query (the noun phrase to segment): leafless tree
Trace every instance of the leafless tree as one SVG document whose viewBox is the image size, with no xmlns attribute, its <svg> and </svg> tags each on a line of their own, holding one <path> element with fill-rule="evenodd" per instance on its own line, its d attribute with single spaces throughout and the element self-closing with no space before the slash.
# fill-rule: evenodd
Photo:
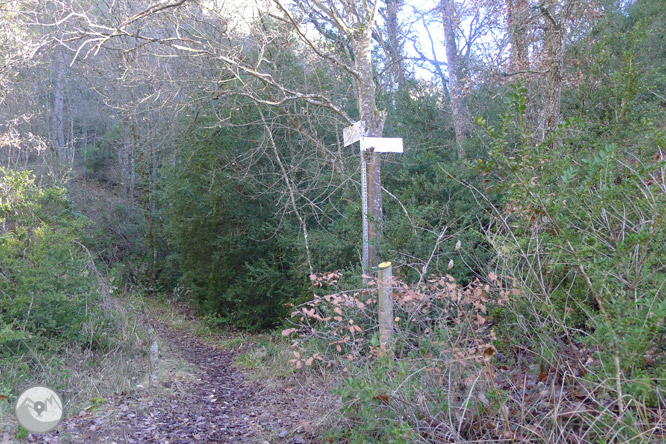
<svg viewBox="0 0 666 444">
<path fill-rule="evenodd" d="M 404 0 L 386 0 L 386 7 L 384 16 L 384 20 L 386 24 L 386 36 L 388 41 L 387 54 L 387 62 L 392 82 L 400 88 L 404 88 L 406 83 L 406 78 L 404 58 L 404 37 L 398 15 L 404 4 Z"/>
<path fill-rule="evenodd" d="M 38 112 L 40 105 L 34 90 L 40 82 L 30 85 L 22 79 L 31 77 L 29 69 L 39 66 L 44 63 L 38 56 L 39 50 L 45 45 L 45 41 L 37 31 L 30 27 L 30 17 L 27 13 L 36 3 L 32 0 L 21 1 L 15 0 L 0 0 L 0 45 L 2 52 L 0 63 L 0 145 L 2 164 L 7 167 L 14 167 L 27 162 L 32 154 L 44 150 L 46 146 L 45 140 L 32 130 L 31 123 Z"/>
<path fill-rule="evenodd" d="M 444 28 L 444 39 L 448 68 L 448 82 L 453 123 L 456 136 L 456 141 L 458 148 L 458 157 L 461 159 L 465 157 L 463 144 L 468 136 L 470 125 L 470 114 L 465 102 L 461 82 L 462 68 L 458 50 L 456 29 L 460 26 L 460 17 L 456 14 L 455 0 L 442 0 L 440 4 L 443 28 Z"/>
<path fill-rule="evenodd" d="M 440 0 L 434 8 L 425 11 L 413 6 L 411 23 L 420 23 L 425 34 L 419 38 L 415 36 L 410 37 L 413 48 L 418 56 L 411 60 L 423 67 L 429 66 L 435 77 L 441 81 L 445 93 L 448 97 L 456 139 L 458 158 L 465 158 L 464 143 L 471 129 L 471 117 L 466 98 L 467 93 L 477 84 L 486 79 L 480 78 L 487 65 L 495 64 L 504 49 L 502 21 L 503 9 L 502 5 L 490 0 Z M 438 58 L 437 48 L 441 45 L 445 48 L 446 63 Z M 422 40 L 425 35 L 428 48 L 423 48 Z"/>
<path fill-rule="evenodd" d="M 573 30 L 581 22 L 592 19 L 586 12 L 596 7 L 596 2 L 578 2 L 574 0 L 506 0 L 507 18 L 507 29 L 511 45 L 509 69 L 505 74 L 511 78 L 517 78 L 526 83 L 528 94 L 528 121 L 534 140 L 542 141 L 557 128 L 561 120 L 561 90 L 566 79 L 565 60 L 565 52 L 567 41 Z"/>
</svg>

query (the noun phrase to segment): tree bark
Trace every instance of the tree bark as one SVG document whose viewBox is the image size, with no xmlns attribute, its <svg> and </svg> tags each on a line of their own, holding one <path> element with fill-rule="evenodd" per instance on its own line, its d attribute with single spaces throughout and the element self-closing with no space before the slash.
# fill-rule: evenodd
<svg viewBox="0 0 666 444">
<path fill-rule="evenodd" d="M 455 4 L 454 0 L 441 0 L 440 6 L 441 10 L 445 41 L 445 47 L 448 67 L 450 103 L 452 113 L 454 130 L 455 131 L 458 155 L 459 159 L 463 159 L 465 155 L 463 144 L 469 133 L 470 124 L 469 112 L 466 106 L 460 81 L 461 71 L 457 45 L 456 41 L 455 12 Z"/>
<path fill-rule="evenodd" d="M 534 135 L 539 125 L 539 121 L 540 107 L 537 107 L 537 95 L 535 90 L 536 86 L 530 77 L 529 72 L 532 67 L 529 58 L 529 44 L 528 31 L 530 16 L 530 6 L 528 0 L 505 0 L 507 11 L 507 31 L 511 45 L 509 65 L 510 75 L 515 76 L 514 78 L 521 82 L 527 91 L 526 96 L 526 121 L 527 127 Z M 536 137 L 535 142 L 541 141 L 541 137 Z"/>
<path fill-rule="evenodd" d="M 367 24 L 355 32 L 354 46 L 355 60 L 355 68 L 359 75 L 357 83 L 358 105 L 361 120 L 365 123 L 366 135 L 370 137 L 379 137 L 383 136 L 383 130 L 386 117 L 386 113 L 377 109 L 375 94 L 375 86 L 372 67 L 371 40 L 371 24 Z M 380 154 L 372 152 L 367 152 L 362 155 L 366 156 L 367 173 L 366 177 L 368 194 L 367 199 L 367 214 L 371 216 L 368 222 L 368 266 L 372 268 L 377 265 L 376 252 L 381 237 L 382 225 L 381 163 Z"/>
<path fill-rule="evenodd" d="M 387 14 L 387 30 L 389 45 L 391 69 L 393 83 L 394 81 L 400 89 L 404 88 L 406 80 L 405 75 L 403 53 L 403 43 L 400 34 L 400 28 L 397 15 L 403 5 L 403 0 L 386 0 Z"/>
<path fill-rule="evenodd" d="M 566 19 L 566 12 L 568 8 L 566 1 L 559 18 L 554 9 L 558 0 L 548 0 L 541 3 L 540 9 L 545 19 L 545 26 L 544 47 L 548 68 L 547 81 L 548 89 L 548 93 L 546 97 L 545 112 L 544 137 L 556 129 L 561 119 L 560 110 L 563 75 L 564 53 L 564 29 L 563 25 Z"/>
<path fill-rule="evenodd" d="M 510 58 L 510 68 L 512 72 L 517 73 L 518 79 L 525 80 L 525 73 L 529 68 L 528 40 L 527 39 L 527 22 L 529 15 L 529 5 L 528 0 L 506 0 L 508 33 L 511 45 Z"/>
</svg>

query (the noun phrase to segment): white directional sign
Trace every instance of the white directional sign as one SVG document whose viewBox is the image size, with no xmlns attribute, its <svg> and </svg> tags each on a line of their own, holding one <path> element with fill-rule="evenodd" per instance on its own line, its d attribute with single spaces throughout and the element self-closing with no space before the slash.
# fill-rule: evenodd
<svg viewBox="0 0 666 444">
<path fill-rule="evenodd" d="M 348 146 L 360 140 L 363 134 L 364 130 L 364 121 L 358 121 L 354 125 L 344 128 L 343 133 L 343 142 L 344 146 Z"/>
<path fill-rule="evenodd" d="M 383 153 L 403 153 L 403 138 L 389 138 L 367 137 L 361 137 L 360 142 L 360 150 L 363 151 L 373 149 L 374 152 Z"/>
</svg>

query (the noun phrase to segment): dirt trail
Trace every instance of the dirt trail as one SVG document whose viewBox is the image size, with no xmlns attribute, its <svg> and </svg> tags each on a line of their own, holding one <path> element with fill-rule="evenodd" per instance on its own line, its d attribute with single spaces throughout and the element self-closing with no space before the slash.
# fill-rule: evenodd
<svg viewBox="0 0 666 444">
<path fill-rule="evenodd" d="M 268 388 L 257 382 L 248 380 L 242 372 L 233 366 L 234 354 L 214 347 L 200 339 L 160 323 L 153 324 L 166 349 L 160 352 L 181 358 L 197 368 L 195 377 L 184 381 L 162 377 L 159 389 L 145 389 L 126 394 L 117 394 L 94 413 L 85 413 L 64 420 L 55 431 L 43 436 L 30 436 L 28 442 L 65 443 L 273 443 L 285 443 L 300 444 L 312 442 L 305 432 L 313 418 L 295 390 L 289 387 Z"/>
</svg>

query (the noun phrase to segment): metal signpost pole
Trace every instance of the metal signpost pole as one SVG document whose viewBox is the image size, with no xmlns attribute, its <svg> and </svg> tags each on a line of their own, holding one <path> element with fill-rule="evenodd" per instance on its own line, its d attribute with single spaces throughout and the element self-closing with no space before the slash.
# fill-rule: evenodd
<svg viewBox="0 0 666 444">
<path fill-rule="evenodd" d="M 363 236 L 363 261 L 362 266 L 364 275 L 369 276 L 369 255 L 368 220 L 367 171 L 367 166 L 365 156 L 365 152 L 361 151 L 360 150 L 361 162 L 362 202 L 362 214 Z M 363 279 L 367 281 L 367 278 Z"/>
<path fill-rule="evenodd" d="M 369 276 L 371 264 L 369 262 L 369 248 L 368 193 L 368 178 L 366 154 L 367 151 L 378 153 L 403 153 L 403 140 L 400 138 L 390 138 L 364 137 L 365 131 L 363 122 L 356 122 L 354 125 L 344 128 L 343 135 L 343 140 L 344 146 L 348 146 L 356 142 L 360 142 L 361 169 L 362 195 L 363 243 L 363 258 L 362 262 L 363 272 L 365 276 Z M 373 214 L 374 220 L 381 220 L 381 214 Z M 364 281 L 367 283 L 368 278 L 364 277 Z"/>
</svg>

